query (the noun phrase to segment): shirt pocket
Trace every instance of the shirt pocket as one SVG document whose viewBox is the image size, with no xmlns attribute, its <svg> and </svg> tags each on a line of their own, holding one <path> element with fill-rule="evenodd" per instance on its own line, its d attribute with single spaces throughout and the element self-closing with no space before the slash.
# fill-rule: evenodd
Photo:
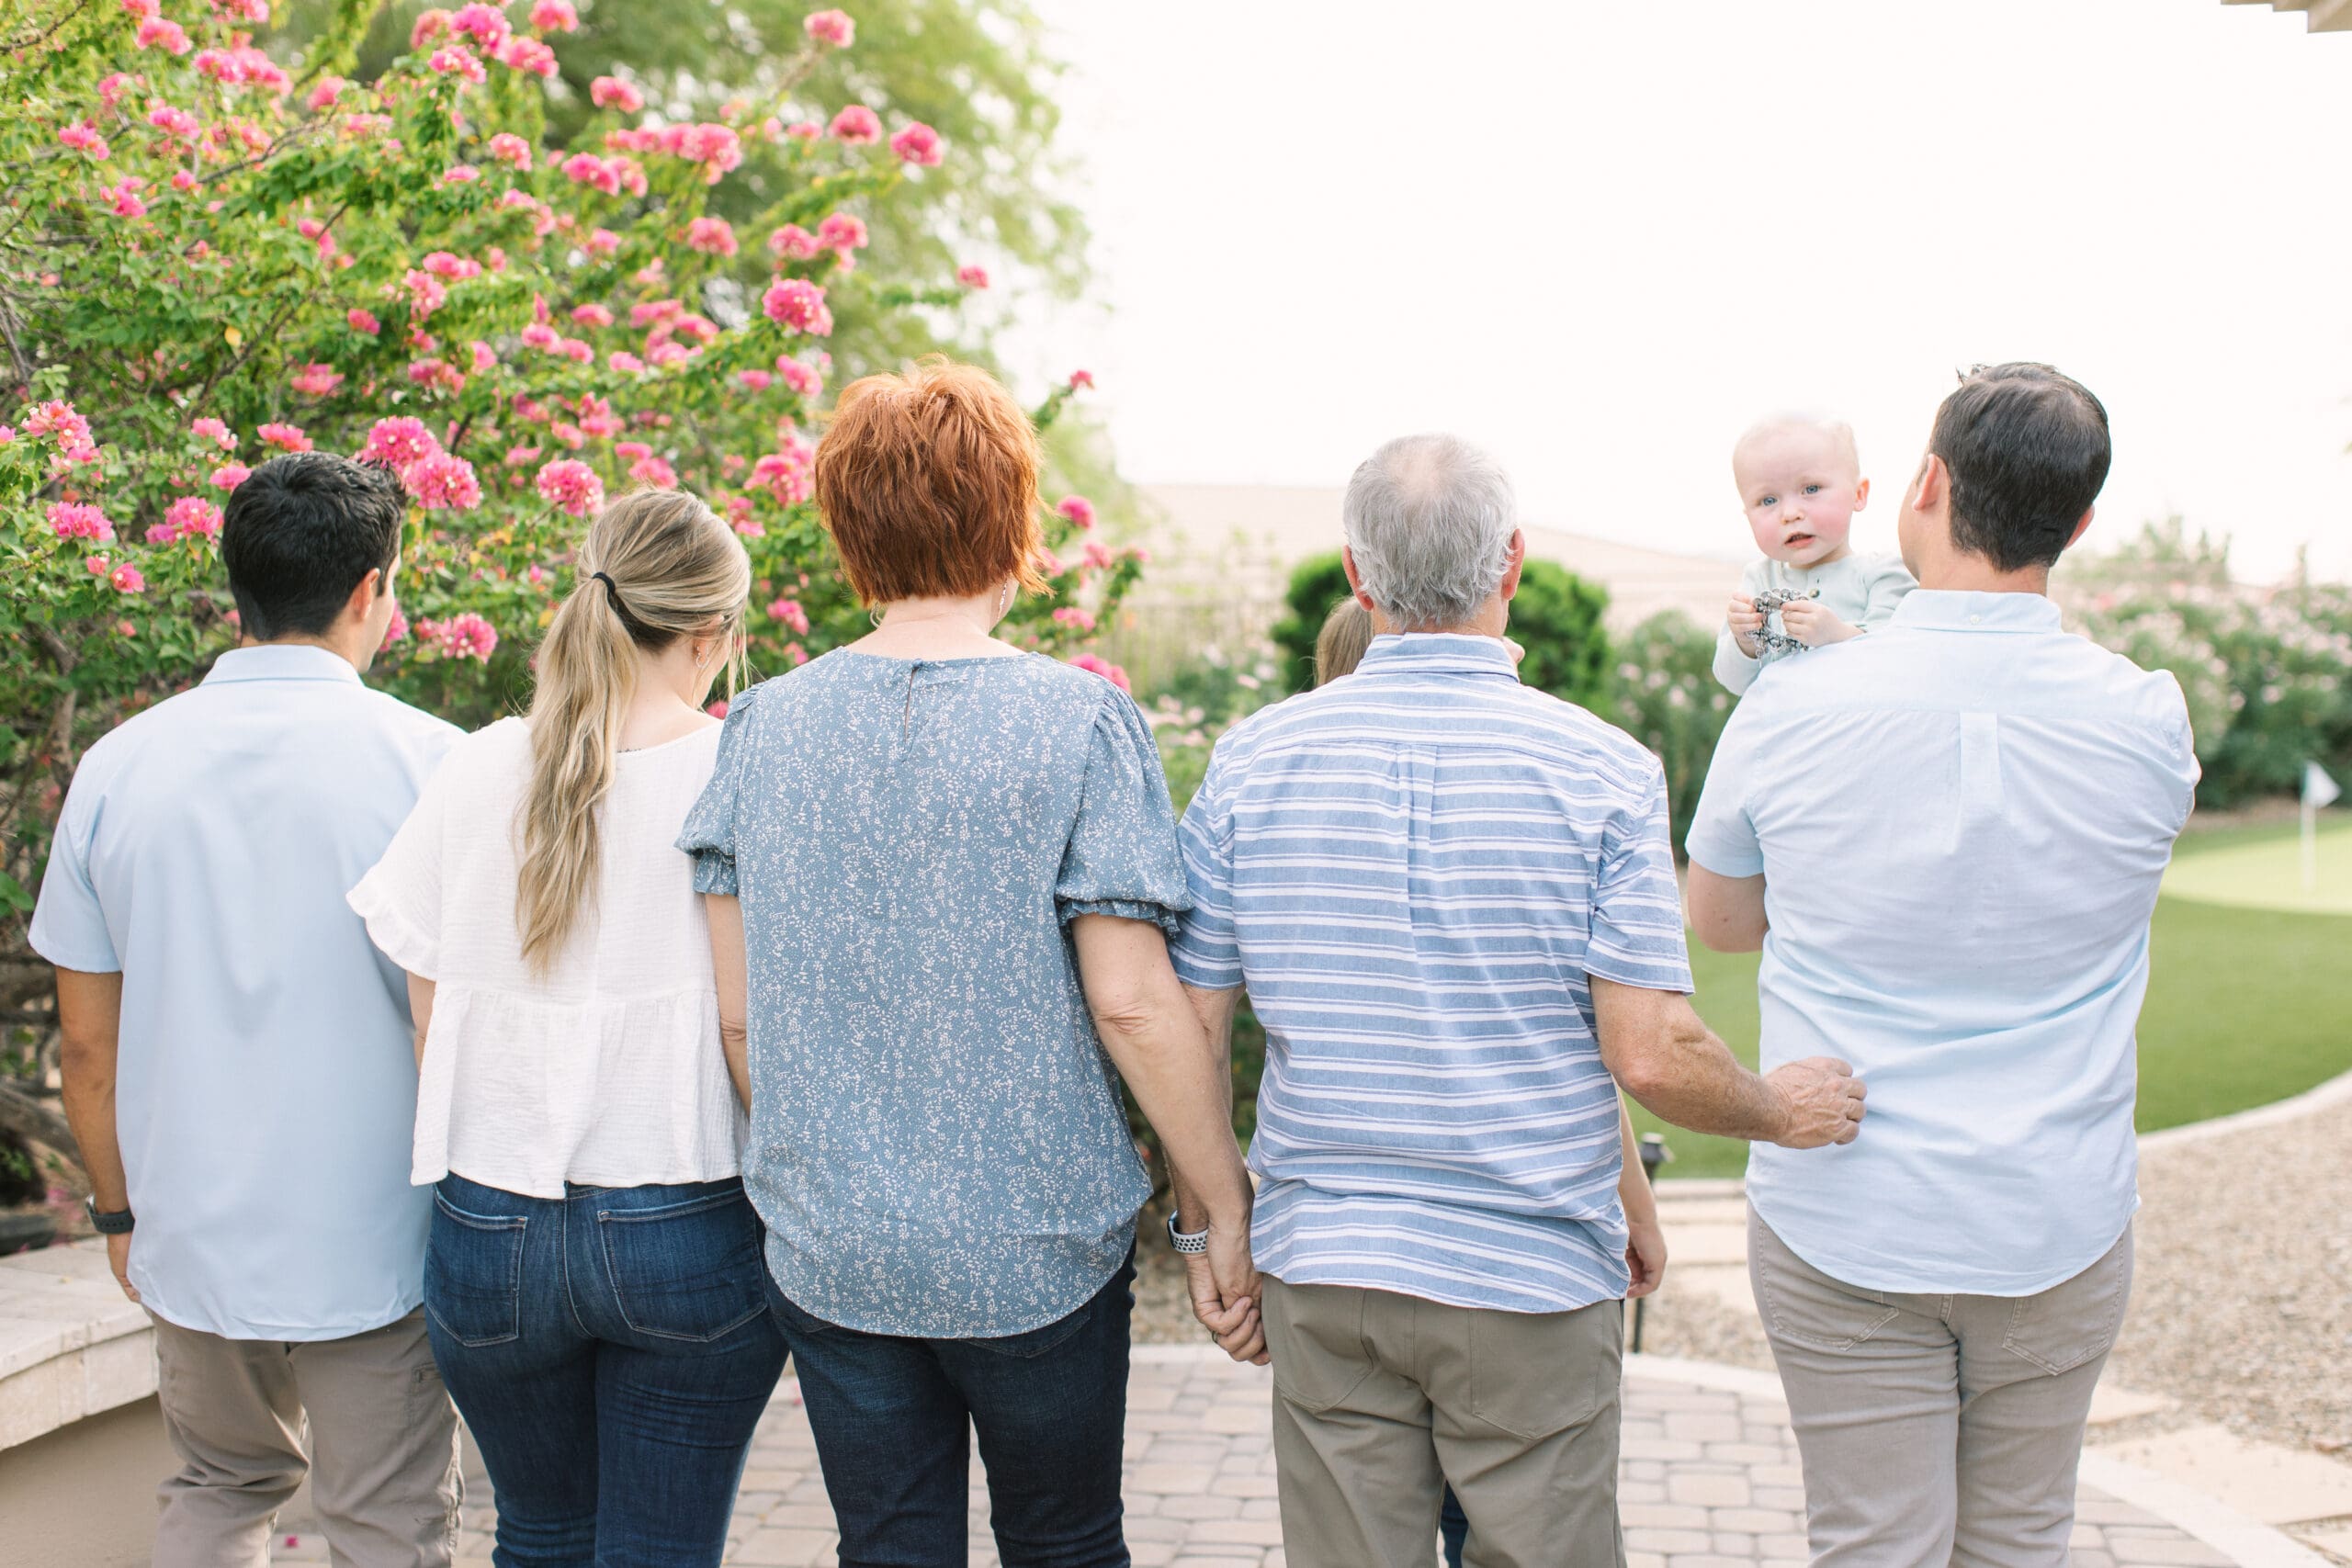
<svg viewBox="0 0 2352 1568">
<path fill-rule="evenodd" d="M 597 1235 L 621 1318 L 630 1331 L 654 1340 L 707 1344 L 737 1330 L 767 1311 L 765 1269 L 758 1219 L 745 1193 L 739 1188 L 648 1209 L 600 1209 L 596 1214 Z"/>
</svg>

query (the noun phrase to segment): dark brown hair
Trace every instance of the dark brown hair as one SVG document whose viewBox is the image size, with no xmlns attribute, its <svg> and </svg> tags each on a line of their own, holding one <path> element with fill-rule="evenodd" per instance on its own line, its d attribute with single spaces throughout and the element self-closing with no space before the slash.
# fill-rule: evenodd
<svg viewBox="0 0 2352 1568">
<path fill-rule="evenodd" d="M 2017 362 L 1973 367 L 1939 409 L 1928 447 L 1950 470 L 1951 533 L 1959 548 L 1987 558 L 2002 571 L 2055 564 L 2102 488 L 2112 458 L 2107 411 L 2086 388 L 2045 364 Z"/>
</svg>

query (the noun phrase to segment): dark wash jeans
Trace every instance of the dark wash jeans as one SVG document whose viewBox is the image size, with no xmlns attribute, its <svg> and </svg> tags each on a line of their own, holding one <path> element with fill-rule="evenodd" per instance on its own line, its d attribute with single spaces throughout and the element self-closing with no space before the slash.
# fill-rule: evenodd
<svg viewBox="0 0 2352 1568">
<path fill-rule="evenodd" d="M 718 1568 L 748 1444 L 780 1374 L 786 1349 L 768 1310 L 762 1228 L 738 1180 L 615 1189 L 571 1187 L 562 1201 L 511 1194 L 451 1174 L 437 1185 L 426 1259 L 424 1298 L 434 1358 L 481 1450 L 497 1501 L 496 1568 Z"/>
<path fill-rule="evenodd" d="M 1060 1320 L 1026 1333 L 994 1338 L 899 1337 L 861 1332 L 812 1318 L 770 1287 L 770 1301 L 792 1355 L 840 1533 L 839 1568 L 966 1568 L 969 1436 L 976 1430 L 987 1472 L 993 1530 L 1002 1568 L 1127 1568 L 1121 1488 L 1133 1271 L 1133 1254 L 1091 1299 Z"/>
</svg>

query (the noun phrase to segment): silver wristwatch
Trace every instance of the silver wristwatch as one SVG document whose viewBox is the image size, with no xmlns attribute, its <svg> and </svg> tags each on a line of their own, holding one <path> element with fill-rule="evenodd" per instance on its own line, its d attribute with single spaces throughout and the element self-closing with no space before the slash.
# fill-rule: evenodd
<svg viewBox="0 0 2352 1568">
<path fill-rule="evenodd" d="M 1205 1253 L 1208 1248 L 1209 1230 L 1205 1227 L 1198 1233 L 1187 1234 L 1178 1228 L 1176 1213 L 1172 1212 L 1168 1215 L 1167 1227 L 1170 1244 L 1177 1252 L 1189 1255 Z"/>
</svg>

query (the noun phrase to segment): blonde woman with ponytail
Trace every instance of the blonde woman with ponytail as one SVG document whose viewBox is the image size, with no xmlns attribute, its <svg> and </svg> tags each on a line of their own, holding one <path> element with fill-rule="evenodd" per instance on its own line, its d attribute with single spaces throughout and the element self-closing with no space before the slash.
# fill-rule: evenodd
<svg viewBox="0 0 2352 1568">
<path fill-rule="evenodd" d="M 592 526 L 537 658 L 537 685 L 527 717 L 503 720 L 457 744 L 380 861 L 349 896 L 380 950 L 407 973 L 421 1078 L 411 1179 L 436 1187 L 424 1280 L 427 1327 L 442 1375 L 478 1442 L 497 1496 L 499 1561 L 526 1568 L 625 1562 L 648 1568 L 717 1568 L 747 1447 L 786 1354 L 766 1306 L 761 1227 L 739 1179 L 746 1078 L 722 1043 L 707 925 L 690 860 L 673 844 L 714 768 L 721 726 L 704 708 L 722 673 L 733 694 L 751 570 L 738 539 L 702 502 L 681 491 L 645 491 L 612 502 Z"/>
</svg>

